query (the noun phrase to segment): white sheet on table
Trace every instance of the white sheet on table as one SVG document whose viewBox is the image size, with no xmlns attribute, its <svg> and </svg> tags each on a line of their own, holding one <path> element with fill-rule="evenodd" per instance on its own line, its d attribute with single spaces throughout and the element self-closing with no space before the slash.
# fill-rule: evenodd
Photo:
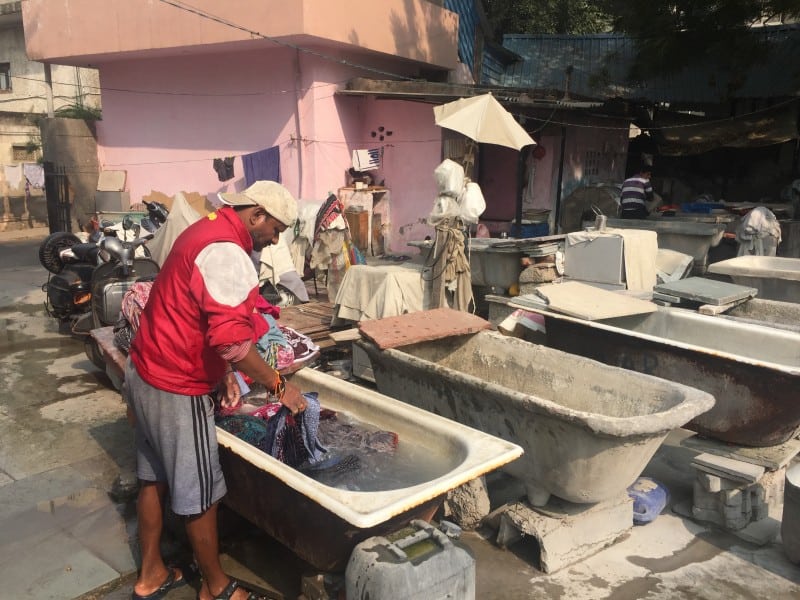
<svg viewBox="0 0 800 600">
<path fill-rule="evenodd" d="M 422 310 L 423 306 L 423 283 L 421 266 L 407 263 L 400 265 L 354 265 L 347 270 L 334 302 L 338 307 L 335 317 L 356 321 L 389 317 Z"/>
</svg>

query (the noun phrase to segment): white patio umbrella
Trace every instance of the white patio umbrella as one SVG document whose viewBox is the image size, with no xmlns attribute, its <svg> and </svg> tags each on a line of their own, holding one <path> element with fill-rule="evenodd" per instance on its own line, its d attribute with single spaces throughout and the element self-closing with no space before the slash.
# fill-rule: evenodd
<svg viewBox="0 0 800 600">
<path fill-rule="evenodd" d="M 435 125 L 461 133 L 476 142 L 494 144 L 519 150 L 524 146 L 537 144 L 514 118 L 491 94 L 487 93 L 482 95 L 464 98 L 442 105 L 434 107 Z"/>
</svg>

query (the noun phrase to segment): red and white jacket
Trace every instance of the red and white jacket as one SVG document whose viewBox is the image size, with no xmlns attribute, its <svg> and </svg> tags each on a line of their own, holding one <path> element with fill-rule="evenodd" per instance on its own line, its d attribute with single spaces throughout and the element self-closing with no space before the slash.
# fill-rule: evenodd
<svg viewBox="0 0 800 600">
<path fill-rule="evenodd" d="M 140 376 L 151 385 L 161 390 L 183 395 L 202 395 L 210 392 L 223 377 L 227 365 L 219 353 L 231 345 L 251 342 L 254 334 L 251 318 L 258 293 L 258 276 L 250 256 L 253 249 L 250 234 L 233 209 L 224 207 L 191 225 L 176 240 L 155 281 L 140 320 L 140 325 L 131 347 L 130 356 Z"/>
</svg>

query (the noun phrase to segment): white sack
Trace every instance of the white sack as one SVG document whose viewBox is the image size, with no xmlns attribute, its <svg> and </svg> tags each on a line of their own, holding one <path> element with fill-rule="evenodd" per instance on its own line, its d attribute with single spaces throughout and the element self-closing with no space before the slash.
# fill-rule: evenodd
<svg viewBox="0 0 800 600">
<path fill-rule="evenodd" d="M 482 215 L 486 208 L 485 200 L 479 185 L 474 182 L 468 182 L 459 198 L 460 212 L 461 219 L 468 224 L 474 224 L 478 223 L 480 215 Z"/>
<path fill-rule="evenodd" d="M 454 219 L 460 216 L 461 209 L 460 206 L 454 197 L 449 195 L 441 195 L 436 198 L 431 212 L 428 218 L 428 224 L 434 226 L 445 219 Z"/>
<path fill-rule="evenodd" d="M 446 158 L 434 171 L 434 176 L 436 180 L 439 195 L 448 195 L 457 198 L 462 192 L 464 185 L 464 169 L 461 165 L 454 161 Z"/>
</svg>

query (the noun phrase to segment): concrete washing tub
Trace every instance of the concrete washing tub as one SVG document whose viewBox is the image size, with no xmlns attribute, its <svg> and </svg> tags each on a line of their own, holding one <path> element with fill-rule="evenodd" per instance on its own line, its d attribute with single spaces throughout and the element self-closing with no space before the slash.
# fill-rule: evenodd
<svg viewBox="0 0 800 600">
<path fill-rule="evenodd" d="M 717 275 L 727 276 L 736 284 L 758 288 L 758 298 L 798 303 L 800 299 L 800 259 L 783 257 L 747 255 L 713 263 L 708 267 L 708 272 Z"/>
<path fill-rule="evenodd" d="M 442 418 L 335 377 L 306 368 L 294 374 L 291 380 L 305 392 L 317 391 L 322 406 L 355 418 L 371 427 L 397 433 L 399 438 L 398 457 L 410 449 L 426 463 L 414 480 L 372 491 L 354 491 L 324 485 L 217 427 L 220 458 L 228 488 L 224 503 L 293 551 L 300 557 L 322 571 L 343 570 L 354 547 L 367 538 L 392 532 L 414 519 L 430 520 L 447 492 L 513 460 L 523 453 L 519 446 Z"/>
<path fill-rule="evenodd" d="M 725 318 L 731 318 L 744 323 L 751 323 L 783 329 L 800 333 L 800 303 L 753 298 L 717 316 Z"/>
<path fill-rule="evenodd" d="M 616 368 L 493 332 L 483 332 L 473 335 L 453 337 L 385 351 L 366 341 L 358 342 L 369 355 L 379 391 L 429 411 L 521 445 L 525 450 L 525 455 L 504 469 L 526 485 L 529 501 L 536 506 L 544 505 L 551 494 L 575 503 L 593 503 L 618 497 L 640 474 L 667 434 L 713 406 L 713 396 L 691 388 Z"/>
<path fill-rule="evenodd" d="M 608 364 L 650 374 L 704 390 L 715 397 L 716 403 L 713 409 L 693 419 L 686 427 L 702 434 L 728 443 L 758 447 L 777 445 L 793 437 L 800 429 L 800 333 L 767 326 L 699 314 L 683 309 L 659 307 L 655 313 L 595 321 L 588 321 L 537 308 L 527 309 L 544 315 L 548 346 L 599 360 Z"/>
<path fill-rule="evenodd" d="M 497 287 L 507 289 L 518 282 L 522 267 L 520 261 L 523 255 L 521 250 L 512 246 L 492 246 L 502 241 L 506 243 L 511 240 L 501 240 L 494 238 L 469 238 L 468 257 L 470 264 L 471 285 Z M 418 248 L 426 265 L 430 262 L 434 244 L 431 240 L 407 242 L 409 246 Z"/>
</svg>

